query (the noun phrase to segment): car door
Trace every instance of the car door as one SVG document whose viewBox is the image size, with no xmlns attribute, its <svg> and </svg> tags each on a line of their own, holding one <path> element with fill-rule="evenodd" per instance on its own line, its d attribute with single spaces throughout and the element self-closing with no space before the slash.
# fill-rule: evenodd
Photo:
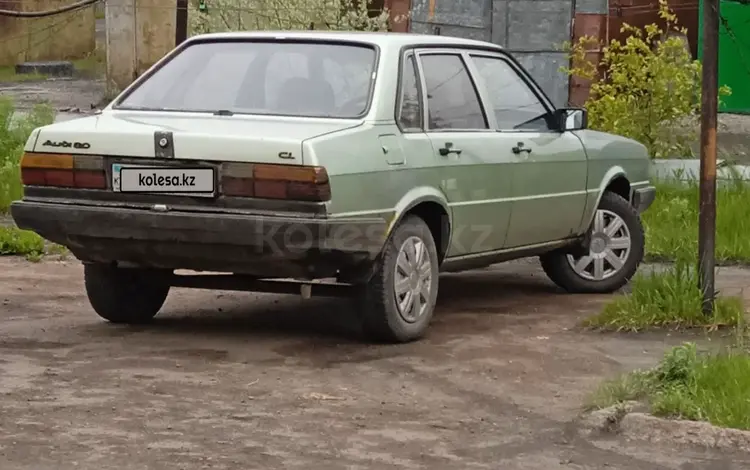
<svg viewBox="0 0 750 470">
<path fill-rule="evenodd" d="M 497 126 L 496 130 L 502 141 L 503 158 L 513 161 L 511 189 L 512 206 L 508 232 L 504 247 L 509 248 L 538 244 L 570 237 L 579 229 L 586 203 L 586 194 L 588 166 L 584 148 L 579 138 L 571 132 L 559 132 L 559 125 L 553 118 L 554 107 L 517 63 L 504 54 L 486 53 L 471 53 L 471 62 L 479 77 L 479 81 L 491 103 L 491 110 Z"/>
<path fill-rule="evenodd" d="M 507 166 L 516 157 L 502 151 L 498 135 L 494 130 L 494 118 L 486 112 L 476 85 L 467 65 L 468 56 L 466 52 L 458 49 L 429 49 L 418 51 L 418 60 L 424 98 L 426 119 L 425 128 L 433 147 L 435 159 L 441 170 L 441 186 L 451 209 L 453 222 L 451 242 L 447 257 L 462 256 L 501 249 L 505 242 L 506 232 L 511 213 L 511 181 Z"/>
</svg>

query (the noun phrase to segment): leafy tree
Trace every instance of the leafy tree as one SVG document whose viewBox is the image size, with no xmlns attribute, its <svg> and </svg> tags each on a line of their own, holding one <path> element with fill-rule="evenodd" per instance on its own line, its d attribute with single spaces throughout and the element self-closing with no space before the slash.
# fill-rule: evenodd
<svg viewBox="0 0 750 470">
<path fill-rule="evenodd" d="M 581 37 L 575 44 L 565 44 L 570 55 L 572 67 L 563 69 L 571 75 L 592 81 L 590 96 L 585 105 L 589 112 L 590 128 L 622 135 L 637 140 L 645 145 L 653 158 L 667 158 L 693 156 L 690 144 L 697 139 L 695 119 L 700 113 L 701 62 L 693 60 L 684 39 L 688 30 L 679 26 L 677 17 L 665 0 L 659 0 L 659 15 L 665 25 L 650 24 L 641 29 L 625 23 L 620 31 L 629 35 L 625 41 L 613 40 L 607 45 L 590 36 Z M 587 58 L 600 47 L 602 52 L 601 62 L 597 64 Z M 722 87 L 718 92 L 723 96 L 730 94 L 729 87 Z"/>
</svg>

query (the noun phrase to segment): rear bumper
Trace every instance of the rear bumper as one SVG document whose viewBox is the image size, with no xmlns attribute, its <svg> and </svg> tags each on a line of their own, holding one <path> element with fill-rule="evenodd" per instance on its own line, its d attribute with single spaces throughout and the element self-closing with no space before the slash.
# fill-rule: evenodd
<svg viewBox="0 0 750 470">
<path fill-rule="evenodd" d="M 368 264 L 379 254 L 385 241 L 387 225 L 384 219 L 339 219 L 293 218 L 242 214 L 172 211 L 160 212 L 153 210 L 44 202 L 18 201 L 11 205 L 11 214 L 19 228 L 34 231 L 50 241 L 66 246 L 81 260 L 92 262 L 121 262 L 146 267 L 173 269 L 188 269 L 239 273 L 268 277 L 328 277 L 340 270 Z"/>
<path fill-rule="evenodd" d="M 632 204 L 636 209 L 639 214 L 643 212 L 649 208 L 654 201 L 656 196 L 656 190 L 654 186 L 647 186 L 647 187 L 635 189 L 633 192 L 633 197 Z"/>
</svg>

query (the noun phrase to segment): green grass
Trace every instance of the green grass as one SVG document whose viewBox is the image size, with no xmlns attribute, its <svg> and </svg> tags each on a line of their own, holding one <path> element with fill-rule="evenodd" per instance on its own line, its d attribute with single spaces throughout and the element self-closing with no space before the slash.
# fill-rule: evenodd
<svg viewBox="0 0 750 470">
<path fill-rule="evenodd" d="M 718 426 L 749 430 L 750 426 L 750 357 L 742 350 L 732 349 L 710 354 L 698 354 L 694 344 L 686 344 L 668 351 L 658 366 L 651 370 L 634 372 L 604 383 L 588 400 L 587 407 L 591 409 L 607 407 L 624 401 L 633 400 L 645 402 L 654 415 L 671 418 L 706 421 Z"/>
<path fill-rule="evenodd" d="M 600 313 L 585 320 L 582 325 L 593 328 L 622 331 L 638 331 L 651 328 L 687 328 L 704 327 L 712 329 L 727 326 L 741 326 L 744 322 L 744 308 L 741 299 L 733 297 L 720 297 L 716 298 L 714 316 L 708 317 L 702 313 L 702 294 L 698 286 L 697 270 L 690 262 L 679 261 L 659 272 L 655 271 L 638 273 L 632 281 L 630 293 L 615 297 L 606 304 Z"/>
<path fill-rule="evenodd" d="M 0 83 L 4 82 L 9 83 L 15 83 L 33 81 L 37 81 L 44 80 L 48 78 L 46 75 L 40 74 L 17 74 L 15 71 L 15 67 L 11 66 L 4 66 L 0 68 Z"/>
<path fill-rule="evenodd" d="M 697 253 L 699 187 L 694 183 L 684 184 L 657 182 L 657 196 L 652 206 L 642 215 L 646 233 L 646 249 L 647 257 L 652 260 L 672 260 L 678 258 L 695 257 Z M 716 251 L 717 262 L 723 264 L 750 263 L 750 194 L 750 184 L 737 181 L 721 185 L 717 190 Z"/>
<path fill-rule="evenodd" d="M 90 78 L 98 78 L 104 75 L 106 71 L 106 55 L 104 50 L 98 48 L 83 58 L 73 61 L 73 64 L 77 73 L 82 76 Z"/>
</svg>

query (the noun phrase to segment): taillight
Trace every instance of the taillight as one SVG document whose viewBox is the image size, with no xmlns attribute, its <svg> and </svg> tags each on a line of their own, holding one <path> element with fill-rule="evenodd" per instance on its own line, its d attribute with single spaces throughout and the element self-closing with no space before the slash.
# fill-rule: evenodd
<svg viewBox="0 0 750 470">
<path fill-rule="evenodd" d="M 23 155 L 21 162 L 21 174 L 23 184 L 29 186 L 45 186 L 90 189 L 107 189 L 103 158 L 98 156 L 33 153 L 28 152 Z"/>
<path fill-rule="evenodd" d="M 331 195 L 329 178 L 325 168 L 290 165 L 256 164 L 238 163 L 223 163 L 221 171 L 221 193 L 228 196 L 309 201 L 326 201 L 330 199 Z"/>
</svg>

